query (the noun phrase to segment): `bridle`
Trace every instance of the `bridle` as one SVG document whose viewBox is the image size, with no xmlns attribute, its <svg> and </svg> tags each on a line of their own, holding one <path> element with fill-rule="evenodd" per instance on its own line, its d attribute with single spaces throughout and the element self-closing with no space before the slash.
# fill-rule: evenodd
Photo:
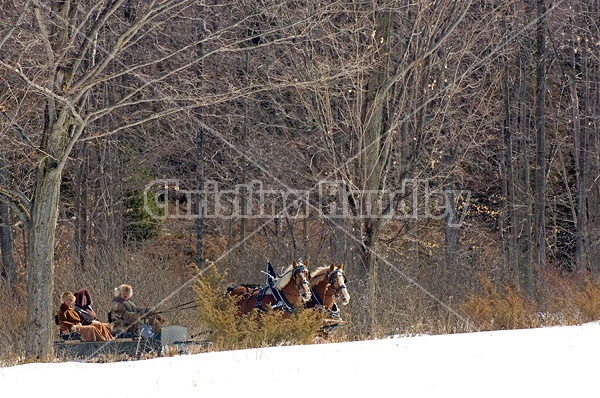
<svg viewBox="0 0 600 398">
<path fill-rule="evenodd" d="M 347 289 L 346 285 L 347 279 L 345 274 L 342 269 L 338 268 L 328 273 L 327 278 L 328 278 L 328 282 L 331 287 L 334 291 L 334 297 L 338 297 L 339 293 L 342 289 Z M 339 275 L 341 275 L 343 280 L 342 284 L 336 288 L 335 285 L 336 280 L 339 281 L 339 278 L 338 280 Z"/>
<path fill-rule="evenodd" d="M 300 264 L 295 268 L 293 269 L 291 277 L 299 295 L 302 296 L 302 291 L 306 291 L 310 292 L 310 287 L 309 282 L 310 274 L 307 268 L 304 265 Z M 296 278 L 303 273 L 302 280 L 298 283 L 296 282 Z"/>
</svg>

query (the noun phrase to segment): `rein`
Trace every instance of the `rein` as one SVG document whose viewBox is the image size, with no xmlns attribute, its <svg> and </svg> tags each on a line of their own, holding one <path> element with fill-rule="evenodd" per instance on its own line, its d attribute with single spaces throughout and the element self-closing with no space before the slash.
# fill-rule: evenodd
<svg viewBox="0 0 600 398">
<path fill-rule="evenodd" d="M 162 314 L 175 311 L 176 310 L 185 310 L 199 307 L 200 305 L 201 304 L 196 304 L 199 300 L 196 299 L 191 301 L 180 304 L 165 310 L 154 312 L 156 314 Z"/>
<path fill-rule="evenodd" d="M 323 304 L 323 303 L 316 291 L 312 286 L 311 289 L 311 299 L 314 300 L 316 306 L 322 306 Z M 326 296 L 325 293 L 324 296 Z"/>
</svg>

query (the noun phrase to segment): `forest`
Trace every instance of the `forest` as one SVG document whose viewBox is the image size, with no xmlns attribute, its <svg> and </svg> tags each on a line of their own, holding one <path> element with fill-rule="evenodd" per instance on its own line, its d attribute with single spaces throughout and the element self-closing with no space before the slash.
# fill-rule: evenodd
<svg viewBox="0 0 600 398">
<path fill-rule="evenodd" d="M 192 282 L 211 263 L 227 281 L 263 283 L 267 260 L 280 270 L 296 259 L 315 267 L 343 263 L 352 299 L 341 311 L 347 323 L 339 339 L 351 340 L 399 334 L 442 333 L 573 323 L 600 318 L 600 0 L 253 0 L 0 0 L 4 16 L 0 21 L 0 306 L 0 339 L 11 342 L 0 349 L 0 357 L 47 358 L 57 331 L 52 318 L 62 291 L 85 287 L 93 291 L 97 308 L 106 311 L 113 287 L 132 283 L 139 301 L 173 305 L 193 297 Z M 173 314 L 171 321 L 193 326 L 195 314 Z"/>
</svg>

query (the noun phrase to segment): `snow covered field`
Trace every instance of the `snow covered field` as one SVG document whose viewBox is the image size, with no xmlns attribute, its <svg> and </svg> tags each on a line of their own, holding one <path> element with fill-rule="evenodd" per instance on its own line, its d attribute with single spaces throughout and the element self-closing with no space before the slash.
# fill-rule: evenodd
<svg viewBox="0 0 600 398">
<path fill-rule="evenodd" d="M 62 363 L 38 363 L 0 368 L 0 396 L 5 397 L 19 396 L 54 397 L 187 397 L 331 397 L 371 397 L 375 394 L 396 397 L 597 397 L 600 353 L 600 323 L 594 322 L 586 325 L 434 336 L 400 337 L 369 341 L 276 347 L 197 354 L 136 361 L 100 364 L 74 362 Z"/>
</svg>

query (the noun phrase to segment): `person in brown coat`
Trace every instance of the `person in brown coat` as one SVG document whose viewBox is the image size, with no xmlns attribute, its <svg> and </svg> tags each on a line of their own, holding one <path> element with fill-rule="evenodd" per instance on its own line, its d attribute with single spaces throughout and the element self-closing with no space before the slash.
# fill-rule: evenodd
<svg viewBox="0 0 600 398">
<path fill-rule="evenodd" d="M 60 334 L 63 339 L 74 339 L 78 337 L 83 341 L 109 341 L 114 339 L 111 333 L 112 325 L 95 320 L 89 325 L 82 325 L 81 319 L 74 307 L 75 297 L 72 292 L 68 291 L 61 294 L 61 304 L 59 308 L 58 315 Z"/>
<path fill-rule="evenodd" d="M 114 289 L 114 295 L 111 306 L 111 313 L 114 335 L 127 337 L 140 335 L 141 328 L 146 325 L 151 325 L 154 334 L 157 334 L 165 320 L 159 315 L 151 311 L 147 308 L 138 307 L 131 299 L 132 295 L 132 287 L 126 284 L 123 284 Z"/>
</svg>

